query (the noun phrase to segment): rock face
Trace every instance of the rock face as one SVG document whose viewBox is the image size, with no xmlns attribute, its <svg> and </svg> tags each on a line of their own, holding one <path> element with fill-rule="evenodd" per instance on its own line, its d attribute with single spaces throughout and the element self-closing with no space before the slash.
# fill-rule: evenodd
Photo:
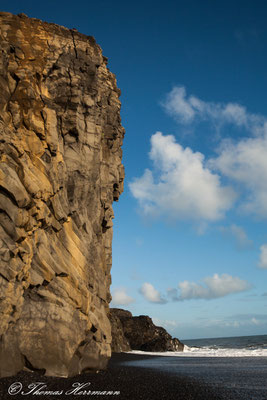
<svg viewBox="0 0 267 400">
<path fill-rule="evenodd" d="M 119 93 L 115 77 L 107 68 L 107 60 L 93 38 L 81 34 L 76 31 L 30 18 L 22 14 L 17 16 L 7 13 L 0 13 L 0 209 L 0 376 L 10 376 L 25 368 L 43 371 L 46 375 L 70 376 L 92 369 L 104 368 L 111 353 L 111 329 L 107 315 L 110 298 L 110 283 L 113 201 L 118 199 L 123 189 L 124 170 L 121 161 L 122 153 L 121 148 L 124 131 L 121 125 Z"/>
<path fill-rule="evenodd" d="M 111 324 L 112 346 L 111 344 L 112 351 L 117 353 L 129 351 L 132 349 L 128 340 L 125 336 L 123 326 L 120 318 L 121 318 L 123 313 L 128 314 L 127 316 L 128 318 L 132 318 L 132 314 L 130 312 L 123 310 L 111 308 L 109 314 L 109 319 Z"/>
<path fill-rule="evenodd" d="M 110 310 L 109 316 L 112 328 L 112 351 L 117 352 L 133 350 L 138 350 L 154 352 L 173 351 L 183 351 L 184 345 L 176 338 L 172 338 L 164 328 L 155 326 L 153 323 L 151 318 L 143 315 L 135 317 L 128 311 L 120 309 L 112 308 Z"/>
</svg>

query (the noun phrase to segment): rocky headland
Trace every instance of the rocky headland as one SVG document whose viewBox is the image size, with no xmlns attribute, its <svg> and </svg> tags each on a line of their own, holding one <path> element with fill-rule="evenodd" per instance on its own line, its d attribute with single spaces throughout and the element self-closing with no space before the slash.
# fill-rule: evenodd
<svg viewBox="0 0 267 400">
<path fill-rule="evenodd" d="M 177 338 L 173 338 L 164 328 L 154 325 L 151 318 L 145 315 L 137 316 L 132 316 L 131 312 L 122 309 L 110 308 L 109 317 L 111 323 L 112 335 L 112 351 L 116 353 L 133 350 L 139 350 L 151 352 L 179 351 L 183 351 L 184 345 Z"/>
<path fill-rule="evenodd" d="M 30 18 L 23 14 L 17 16 L 7 13 L 0 13 L 0 39 L 1 43 L 0 66 L 0 240 L 0 376 L 11 376 L 23 369 L 42 372 L 47 375 L 67 377 L 91 370 L 104 368 L 111 354 L 111 329 L 107 315 L 110 301 L 112 222 L 113 217 L 112 202 L 117 201 L 123 189 L 124 170 L 121 161 L 124 130 L 121 126 L 119 92 L 115 77 L 107 67 L 107 60 L 93 38 L 57 25 Z"/>
<path fill-rule="evenodd" d="M 123 189 L 124 172 L 121 149 L 124 133 L 120 116 L 120 91 L 117 87 L 115 77 L 107 67 L 107 61 L 94 38 L 57 25 L 30 18 L 23 14 L 16 16 L 9 13 L 0 13 L 0 40 L 1 44 L 0 63 L 0 377 L 13 376 L 22 370 L 33 371 L 49 376 L 68 377 L 105 368 L 112 353 L 137 349 L 148 351 L 183 351 L 183 345 L 161 328 L 155 326 L 148 316 L 133 317 L 129 311 L 116 309 L 109 310 L 112 256 L 112 237 L 113 201 L 117 201 Z"/>
</svg>

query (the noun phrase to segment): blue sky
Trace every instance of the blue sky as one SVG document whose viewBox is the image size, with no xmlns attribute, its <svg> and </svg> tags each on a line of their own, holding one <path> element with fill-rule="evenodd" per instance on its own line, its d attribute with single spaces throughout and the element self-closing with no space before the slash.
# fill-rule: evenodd
<svg viewBox="0 0 267 400">
<path fill-rule="evenodd" d="M 24 12 L 29 16 L 60 24 L 95 37 L 109 60 L 109 67 L 117 76 L 118 85 L 122 91 L 122 122 L 126 130 L 122 159 L 126 169 L 125 192 L 115 206 L 112 279 L 113 305 L 128 309 L 137 315 L 145 313 L 180 339 L 210 337 L 267 334 L 267 289 L 266 285 L 267 265 L 267 83 L 266 64 L 267 30 L 266 26 L 267 6 L 266 1 L 169 1 L 79 1 L 48 1 L 40 4 L 28 0 L 11 2 L 0 0 L 1 10 L 15 13 Z"/>
</svg>

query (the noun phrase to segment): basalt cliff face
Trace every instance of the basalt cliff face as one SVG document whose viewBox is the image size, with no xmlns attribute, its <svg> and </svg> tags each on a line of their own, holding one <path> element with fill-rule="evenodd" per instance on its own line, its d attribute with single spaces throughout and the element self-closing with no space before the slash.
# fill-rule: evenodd
<svg viewBox="0 0 267 400">
<path fill-rule="evenodd" d="M 115 77 L 107 68 L 107 61 L 93 38 L 54 24 L 50 24 L 22 15 L 17 16 L 7 13 L 0 13 L 0 39 L 1 43 L 0 66 L 0 272 L 0 376 L 13 375 L 22 369 L 41 370 L 47 375 L 60 376 L 70 376 L 92 369 L 104 368 L 110 355 L 111 329 L 107 315 L 110 298 L 112 223 L 113 214 L 112 202 L 117 200 L 123 189 L 124 170 L 121 163 L 122 153 L 121 148 L 124 132 L 121 125 L 119 93 Z"/>
</svg>

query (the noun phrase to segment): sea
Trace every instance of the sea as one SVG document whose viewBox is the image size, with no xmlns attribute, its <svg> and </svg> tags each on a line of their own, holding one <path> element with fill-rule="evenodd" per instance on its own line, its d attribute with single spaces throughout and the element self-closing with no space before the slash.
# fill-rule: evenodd
<svg viewBox="0 0 267 400">
<path fill-rule="evenodd" d="M 208 357 L 212 356 L 223 357 L 241 357 L 248 356 L 246 357 L 257 356 L 267 356 L 267 335 L 261 335 L 259 336 L 250 336 L 234 337 L 216 338 L 200 339 L 184 340 L 185 347 L 184 352 L 190 356 L 195 356 Z"/>
<path fill-rule="evenodd" d="M 212 387 L 224 400 L 267 400 L 267 335 L 262 335 L 258 336 L 250 336 L 219 338 L 198 339 L 184 340 L 185 347 L 183 352 L 151 352 L 133 351 L 130 353 L 157 356 L 145 359 L 141 361 L 133 361 L 125 362 L 129 365 L 145 368 L 155 368 L 167 373 L 187 377 L 198 381 L 198 383 Z"/>
</svg>

